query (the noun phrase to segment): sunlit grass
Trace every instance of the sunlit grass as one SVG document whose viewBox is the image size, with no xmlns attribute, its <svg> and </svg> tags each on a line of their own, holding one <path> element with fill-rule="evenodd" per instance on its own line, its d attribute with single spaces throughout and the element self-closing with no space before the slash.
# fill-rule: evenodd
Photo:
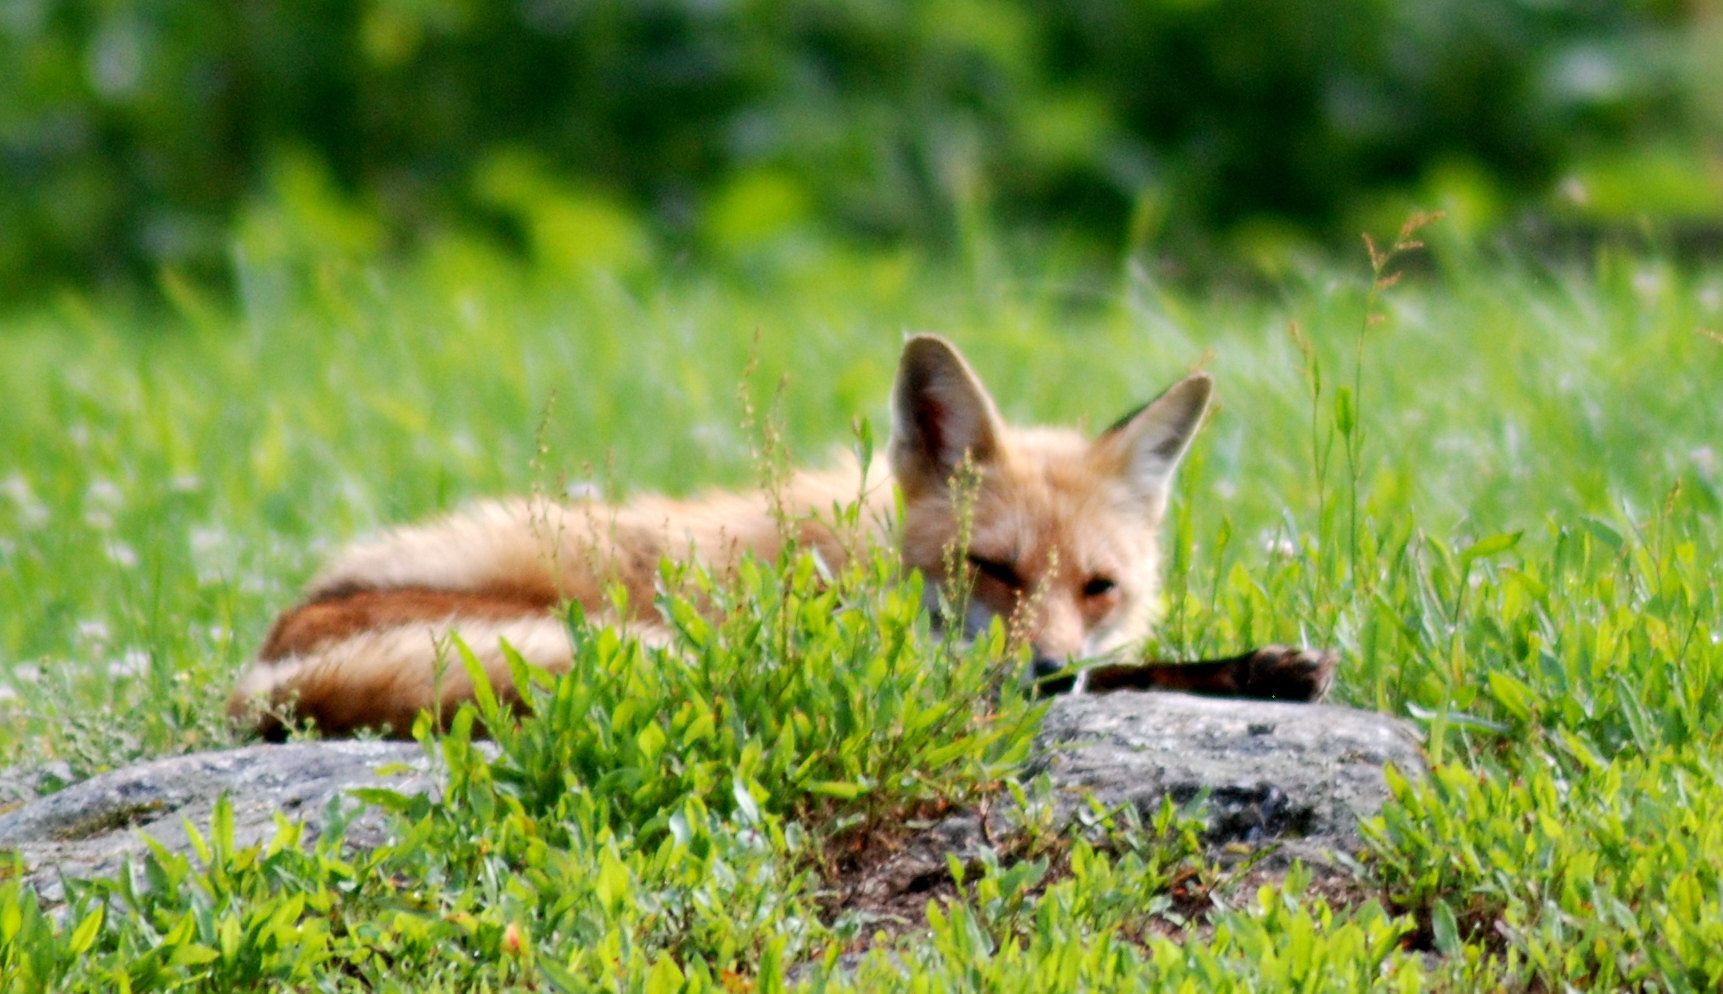
<svg viewBox="0 0 1723 994">
<path fill-rule="evenodd" d="M 451 240 L 409 267 L 297 258 L 243 266 L 234 303 L 169 278 L 170 312 L 142 315 L 72 300 L 0 326 L 0 756 L 11 762 L 67 761 L 79 777 L 143 756 L 230 744 L 219 709 L 234 673 L 322 555 L 351 536 L 499 492 L 595 486 L 610 495 L 751 485 L 758 471 L 738 389 L 744 384 L 802 462 L 848 444 L 856 415 L 885 431 L 885 398 L 903 332 L 934 329 L 959 342 L 1012 420 L 1104 424 L 1198 365 L 1218 377 L 1220 404 L 1182 473 L 1171 529 L 1167 623 L 1153 652 L 1185 656 L 1273 641 L 1333 644 L 1346 652 L 1335 696 L 1417 721 L 1442 772 L 1431 792 L 1409 787 L 1379 832 L 1385 893 L 1413 916 L 1392 927 L 1365 909 L 1323 924 L 1320 908 L 1289 890 L 1230 918 L 1213 946 L 1141 971 L 1139 920 L 1082 903 L 1134 887 L 1111 856 L 1056 886 L 1035 912 L 954 911 L 910 961 L 959 985 L 1029 975 L 1129 986 L 1123 978 L 1205 976 L 1212 956 L 1243 985 L 1319 975 L 1341 951 L 1387 965 L 1333 986 L 1417 981 L 1394 936 L 1435 944 L 1459 988 L 1531 981 L 1617 987 L 1688 966 L 1672 987 L 1714 985 L 1723 954 L 1710 931 L 1669 925 L 1718 911 L 1723 840 L 1676 815 L 1716 793 L 1723 709 L 1723 605 L 1715 591 L 1723 488 L 1723 343 L 1701 331 L 1723 325 L 1723 272 L 1619 253 L 1560 268 L 1449 252 L 1379 298 L 1380 323 L 1365 325 L 1370 267 L 1312 263 L 1266 295 L 1172 289 L 1125 266 L 1109 280 L 988 245 L 962 263 L 817 246 L 727 269 L 549 279 L 476 242 Z M 538 953 L 585 978 L 686 957 L 685 938 L 574 961 L 535 898 L 512 906 L 534 924 Z M 677 878 L 611 830 L 568 842 L 571 861 L 600 861 L 590 842 L 674 893 Z M 710 961 L 759 966 L 772 948 L 770 919 Z M 580 934 L 646 936 L 597 898 Z M 1057 940 L 1080 934 L 1124 944 L 1065 962 Z M 747 832 L 725 852 L 793 876 Z M 1298 934 L 1302 959 L 1275 967 L 1258 954 Z M 1035 907 L 1033 881 L 1000 877 L 997 885 Z M 1563 890 L 1580 870 L 1605 874 L 1595 892 Z M 800 954 L 822 948 L 795 906 Z M 967 974 L 955 964 L 985 945 L 998 955 Z M 503 921 L 486 919 L 481 947 L 498 949 Z M 1582 921 L 1607 893 L 1613 918 Z M 1349 424 L 1356 455 L 1356 490 L 1344 449 Z"/>
</svg>

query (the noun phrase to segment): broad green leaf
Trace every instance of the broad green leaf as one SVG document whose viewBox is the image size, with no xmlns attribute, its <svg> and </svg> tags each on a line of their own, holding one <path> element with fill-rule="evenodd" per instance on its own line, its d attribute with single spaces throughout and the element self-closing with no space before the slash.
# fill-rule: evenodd
<svg viewBox="0 0 1723 994">
<path fill-rule="evenodd" d="M 81 955 L 90 949 L 101 929 L 105 918 L 105 906 L 97 905 L 77 926 L 67 944 L 67 951 L 73 955 Z"/>
<path fill-rule="evenodd" d="M 170 966 L 200 966 L 221 958 L 221 953 L 209 946 L 193 943 L 189 943 L 175 946 L 168 960 Z"/>
<path fill-rule="evenodd" d="M 457 633 L 451 633 L 448 638 L 471 682 L 473 695 L 478 706 L 480 715 L 488 719 L 498 714 L 498 704 L 491 682 L 483 664 Z"/>
<path fill-rule="evenodd" d="M 1505 671 L 1497 670 L 1490 673 L 1487 678 L 1490 691 L 1495 700 L 1517 720 L 1525 721 L 1530 719 L 1535 699 L 1535 693 L 1525 682 Z"/>
<path fill-rule="evenodd" d="M 677 994 L 681 991 L 684 980 L 684 974 L 667 954 L 660 953 L 650 970 L 645 984 L 645 994 Z"/>
<path fill-rule="evenodd" d="M 1515 532 L 1493 535 L 1477 541 L 1459 553 L 1459 558 L 1465 563 L 1495 555 L 1513 548 L 1518 544 L 1524 531 Z"/>
<path fill-rule="evenodd" d="M 852 800 L 865 794 L 869 791 L 866 786 L 850 782 L 840 781 L 814 781 L 807 784 L 807 789 L 812 793 Z"/>
<path fill-rule="evenodd" d="M 1452 958 L 1460 957 L 1464 949 L 1459 935 L 1457 922 L 1453 911 L 1443 899 L 1436 898 L 1431 908 L 1431 922 L 1434 945 L 1442 955 Z"/>
</svg>

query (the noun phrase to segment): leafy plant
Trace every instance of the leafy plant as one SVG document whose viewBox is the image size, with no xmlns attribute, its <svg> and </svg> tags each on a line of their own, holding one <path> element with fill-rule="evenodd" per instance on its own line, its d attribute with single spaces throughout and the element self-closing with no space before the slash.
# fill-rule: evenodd
<svg viewBox="0 0 1723 994">
<path fill-rule="evenodd" d="M 484 494 L 745 485 L 761 475 L 730 390 L 750 363 L 779 393 L 774 460 L 802 465 L 888 396 L 897 327 L 937 328 L 958 339 L 1014 419 L 1102 424 L 1196 362 L 1216 374 L 1221 404 L 1183 468 L 1168 525 L 1167 619 L 1149 653 L 1177 659 L 1278 640 L 1342 649 L 1337 699 L 1403 716 L 1424 733 L 1432 774 L 1405 782 L 1369 833 L 1378 893 L 1335 894 L 1297 874 L 1263 883 L 1203 863 L 1175 824 L 1154 819 L 1061 838 L 1047 834 L 1033 785 L 1022 785 L 1024 828 L 988 860 L 957 865 L 927 925 L 829 919 L 829 846 L 1005 787 L 1036 708 L 1012 696 L 994 645 L 946 646 L 921 627 L 914 584 L 873 554 L 833 577 L 804 559 L 751 564 L 732 580 L 665 576 L 665 644 L 650 648 L 576 618 L 577 677 L 519 675 L 539 713 L 523 723 L 477 707 L 431 747 L 451 787 L 443 799 L 366 795 L 394 819 L 381 849 L 348 851 L 339 813 L 313 846 L 288 826 L 264 846 L 237 846 L 216 821 L 191 859 L 153 852 L 124 876 L 69 886 L 65 905 L 49 907 L 13 877 L 0 884 L 0 988 L 23 990 L 434 990 L 1123 989 L 1714 989 L 1722 845 L 1705 819 L 1715 805 L 1723 666 L 1715 572 L 1720 546 L 1723 347 L 1695 330 L 1723 322 L 1723 271 L 1606 251 L 1584 270 L 1449 254 L 1370 303 L 1371 283 L 1323 265 L 1289 273 L 1277 297 L 1193 296 L 1129 273 L 1093 294 L 1080 258 L 978 242 L 989 265 L 963 269 L 913 253 L 820 250 L 723 269 L 554 280 L 455 234 L 409 265 L 377 265 L 300 245 L 243 257 L 240 304 L 173 280 L 170 317 L 72 298 L 0 326 L 0 747 L 17 797 L 144 757 L 232 744 L 220 708 L 241 660 L 329 545 Z M 1355 468 L 1313 475 L 1344 382 L 1354 394 Z M 1360 382 L 1355 362 L 1361 313 L 1380 313 Z M 482 723 L 499 738 L 495 759 L 467 736 Z M 1296 317 L 1311 357 L 1281 330 Z M 1324 380 L 1312 407 L 1310 357 Z"/>
<path fill-rule="evenodd" d="M 670 830 L 669 820 L 690 798 L 719 813 L 772 814 L 824 829 L 977 800 L 1022 763 L 1042 707 L 1031 704 L 1017 687 L 1001 688 L 1001 632 L 965 645 L 928 637 L 918 576 L 898 583 L 893 558 L 877 551 L 824 578 L 812 553 L 793 554 L 775 569 L 744 561 L 733 584 L 719 584 L 695 570 L 668 576 L 660 610 L 674 633 L 667 646 L 655 647 L 587 621 L 577 605 L 570 607 L 575 659 L 569 673 L 552 680 L 515 659 L 515 678 L 531 703 L 532 719 L 516 724 L 467 655 L 480 687 L 476 710 L 455 716 L 456 737 L 481 720 L 502 751 L 493 776 L 517 789 L 527 811 L 550 812 L 574 795 L 588 795 L 612 828 L 653 844 Z"/>
</svg>

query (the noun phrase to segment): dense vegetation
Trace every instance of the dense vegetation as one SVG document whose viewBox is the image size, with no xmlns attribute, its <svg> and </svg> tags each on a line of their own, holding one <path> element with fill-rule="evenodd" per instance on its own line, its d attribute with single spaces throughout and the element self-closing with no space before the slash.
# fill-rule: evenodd
<svg viewBox="0 0 1723 994">
<path fill-rule="evenodd" d="M 1434 778 L 1407 786 L 1372 829 L 1366 894 L 1338 903 L 1294 875 L 1253 892 L 1207 864 L 1175 813 L 1061 839 L 1041 829 L 1032 783 L 1020 831 L 1000 864 L 963 867 L 962 899 L 929 912 L 926 932 L 828 913 L 825 874 L 858 837 L 994 790 L 1022 754 L 1035 711 L 996 689 L 1009 665 L 989 643 L 963 652 L 934 640 L 885 560 L 825 584 L 806 561 L 761 566 L 707 626 L 676 602 L 684 644 L 656 653 L 583 625 L 577 678 L 541 687 L 541 717 L 502 737 L 503 757 L 490 764 L 456 736 L 432 745 L 456 784 L 443 804 L 370 797 L 397 810 L 398 843 L 354 859 L 336 841 L 237 850 L 217 819 L 203 860 L 152 859 L 147 895 L 116 881 L 92 883 L 58 919 L 14 883 L 0 886 L 0 985 L 9 990 L 780 990 L 791 984 L 815 989 L 1004 990 L 1716 989 L 1723 974 L 1723 836 L 1711 814 L 1723 800 L 1723 604 L 1718 599 L 1723 271 L 1607 251 L 1585 266 L 1550 268 L 1447 251 L 1402 285 L 1375 284 L 1368 265 L 1291 270 L 1272 299 L 1185 295 L 1129 267 L 1103 287 L 1059 255 L 1018 258 L 1000 240 L 973 239 L 962 264 L 807 240 L 734 269 L 645 269 L 625 253 L 576 263 L 548 251 L 524 268 L 486 241 L 444 236 L 411 265 L 385 266 L 339 248 L 355 217 L 314 182 L 275 202 L 239 243 L 236 304 L 167 278 L 168 318 L 67 298 L 0 328 L 0 759 L 85 776 L 140 757 L 230 744 L 219 705 L 240 663 L 323 551 L 358 532 L 500 491 L 592 484 L 611 494 L 749 484 L 773 452 L 806 462 L 854 441 L 852 415 L 880 419 L 902 329 L 935 328 L 960 341 L 1012 419 L 1104 423 L 1194 365 L 1218 376 L 1221 404 L 1182 473 L 1169 533 L 1168 620 L 1152 652 L 1186 656 L 1272 640 L 1334 645 L 1346 653 L 1336 697 L 1415 720 L 1426 733 Z M 856 975 L 835 968 L 841 951 L 878 942 Z"/>
<path fill-rule="evenodd" d="M 623 210 L 669 241 L 674 252 L 723 253 L 739 239 L 807 227 L 948 245 L 979 212 L 1188 263 L 1217 241 L 1259 247 L 1298 232 L 1332 238 L 1395 215 L 1408 192 L 1426 207 L 1444 201 L 1475 226 L 1500 222 L 1527 204 L 1614 223 L 1644 212 L 1717 223 L 1723 202 L 1702 143 L 1723 121 L 1707 5 L 1660 0 L 1506 3 L 1495 0 L 1092 0 L 1053 4 L 1006 0 L 696 2 L 692 0 L 275 0 L 242 4 L 171 0 L 16 0 L 0 13 L 0 296 L 156 274 L 164 265 L 211 280 L 227 275 L 228 235 L 256 197 L 306 163 L 327 173 L 375 222 L 369 238 L 395 246 L 459 225 L 519 244 L 534 237 L 522 205 L 549 187 L 570 202 L 561 219 L 579 229 L 589 213 Z"/>
<path fill-rule="evenodd" d="M 931 632 L 887 551 L 834 578 L 793 554 L 723 589 L 694 574 L 659 602 L 680 640 L 656 650 L 572 615 L 578 657 L 567 679 L 527 673 L 538 715 L 516 727 L 481 703 L 424 746 L 450 776 L 442 802 L 369 792 L 393 817 L 394 840 L 360 855 L 342 849 L 340 819 L 311 847 L 290 824 L 266 847 L 241 847 L 219 813 L 194 861 L 158 851 L 134 877 L 77 884 L 57 908 L 0 873 L 0 988 L 8 991 L 997 990 L 1718 990 L 1723 970 L 1723 603 L 1715 587 L 1723 510 L 1723 269 L 1677 250 L 1691 233 L 1715 239 L 1723 195 L 1707 145 L 1722 123 L 1714 5 L 1657 0 L 1500 3 L 1489 0 L 915 0 L 908 2 L 621 0 L 10 0 L 0 4 L 0 766 L 37 771 L 42 790 L 147 757 L 234 744 L 220 705 L 241 663 L 323 554 L 352 535 L 505 491 L 630 493 L 755 485 L 781 464 L 884 438 L 884 397 L 904 329 L 935 329 L 959 341 L 1012 419 L 1104 424 L 1193 366 L 1216 374 L 1221 401 L 1178 482 L 1159 657 L 1200 656 L 1276 640 L 1340 648 L 1339 701 L 1403 716 L 1423 730 L 1433 769 L 1368 826 L 1362 885 L 1340 892 L 1217 868 L 1182 812 L 1100 813 L 1080 832 L 1053 832 L 1042 786 L 1014 780 L 1039 712 L 1011 691 L 1015 661 L 999 639 L 954 646 Z M 1015 820 L 996 859 L 953 868 L 952 895 L 909 923 L 836 910 L 834 891 L 859 857 L 910 825 L 1005 793 Z M 1401 256 L 1391 233 L 1353 265 L 1313 260 L 1308 244 L 1397 225 L 1408 203 L 1447 208 L 1432 255 Z M 1549 232 L 1629 228 L 1640 249 L 1586 246 L 1567 260 L 1495 249 L 1481 235 L 1530 214 Z M 1217 257 L 1255 266 L 1254 296 L 1179 280 Z M 470 747 L 474 721 L 496 731 L 499 757 Z"/>
</svg>

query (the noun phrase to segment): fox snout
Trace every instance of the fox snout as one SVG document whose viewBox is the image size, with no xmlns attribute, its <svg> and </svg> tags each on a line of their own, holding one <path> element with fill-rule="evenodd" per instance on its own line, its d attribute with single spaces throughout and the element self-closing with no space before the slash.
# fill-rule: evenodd
<svg viewBox="0 0 1723 994">
<path fill-rule="evenodd" d="M 1074 600 L 1070 603 L 1056 596 L 1044 597 L 1044 604 L 1020 606 L 1013 620 L 1031 650 L 1030 677 L 1038 683 L 1071 667 L 1074 663 L 1096 655 L 1100 649 L 1082 615 L 1082 605 Z"/>
<path fill-rule="evenodd" d="M 1067 656 L 1046 655 L 1037 650 L 1033 654 L 1025 678 L 1025 683 L 1041 696 L 1085 692 L 1086 672 L 1075 665 L 1079 661 Z"/>
<path fill-rule="evenodd" d="M 987 605 L 971 601 L 962 617 L 962 637 L 965 642 L 984 635 L 996 620 L 1003 622 L 1008 630 L 1019 629 L 1015 634 L 1019 648 L 1027 641 L 1030 652 L 1030 662 L 1023 675 L 1024 682 L 1039 689 L 1043 693 L 1065 693 L 1076 689 L 1077 676 L 1074 664 L 1104 657 L 1110 654 L 1089 652 L 1087 645 L 1074 646 L 1066 639 L 1038 637 L 1034 632 L 1023 633 L 1020 629 L 1023 616 L 1019 613 L 997 613 Z M 945 630 L 952 620 L 943 597 L 930 590 L 928 610 L 937 630 Z"/>
<path fill-rule="evenodd" d="M 1038 682 L 1061 673 L 1069 664 L 1069 658 L 1049 656 L 1036 652 L 1032 657 L 1029 669 L 1029 673 L 1032 679 Z"/>
</svg>

